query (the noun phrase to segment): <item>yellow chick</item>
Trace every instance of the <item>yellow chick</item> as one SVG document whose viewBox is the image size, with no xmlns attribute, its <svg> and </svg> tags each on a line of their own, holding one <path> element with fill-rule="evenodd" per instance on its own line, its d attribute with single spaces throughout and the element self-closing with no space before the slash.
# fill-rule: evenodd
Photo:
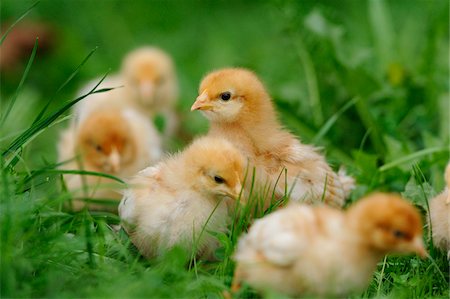
<svg viewBox="0 0 450 299">
<path fill-rule="evenodd" d="M 131 180 L 129 189 L 124 192 L 124 196 L 119 206 L 119 215 L 122 221 L 122 225 L 129 235 L 132 241 L 144 256 L 148 258 L 159 255 L 175 245 L 182 247 L 191 254 L 207 259 L 213 258 L 213 254 L 218 245 L 217 239 L 208 232 L 222 232 L 226 230 L 229 219 L 228 207 L 239 196 L 244 169 L 244 160 L 238 150 L 230 143 L 223 139 L 208 137 L 203 137 L 195 141 L 184 151 L 174 156 L 169 157 L 153 167 L 146 168 Z"/>
<path fill-rule="evenodd" d="M 351 293 L 361 292 L 367 287 L 379 261 L 388 253 L 405 253 L 415 252 L 422 256 L 427 255 L 422 240 L 422 225 L 419 213 L 413 206 L 399 196 L 391 194 L 376 193 L 358 201 L 345 212 L 325 206 L 310 206 L 303 204 L 292 204 L 256 221 L 250 229 L 239 241 L 235 256 L 237 264 L 232 290 L 239 290 L 241 282 L 245 282 L 259 290 L 271 289 L 292 296 L 344 297 Z"/>
<path fill-rule="evenodd" d="M 254 73 L 245 69 L 231 68 L 213 72 L 206 76 L 200 84 L 199 95 L 190 110 L 200 110 L 211 123 L 209 136 L 222 136 L 229 140 L 241 150 L 257 170 L 257 181 L 263 186 L 268 183 L 273 187 L 283 169 L 287 168 L 287 179 L 283 176 L 276 186 L 276 192 L 278 196 L 284 195 L 286 188 L 291 194 L 291 199 L 298 201 L 311 201 L 323 198 L 326 203 L 336 206 L 342 206 L 346 198 L 354 187 L 354 179 L 341 172 L 337 174 L 331 169 L 321 154 L 311 146 L 303 144 L 291 134 L 284 129 L 278 120 L 271 99 L 264 86 Z"/>
<path fill-rule="evenodd" d="M 133 107 L 152 117 L 159 113 L 165 117 L 167 123 L 165 130 L 165 134 L 169 135 L 173 134 L 177 126 L 178 121 L 174 111 L 176 102 L 178 97 L 178 83 L 174 65 L 170 56 L 160 49 L 153 47 L 142 47 L 132 51 L 123 58 L 122 67 L 120 73 L 107 77 L 98 88 L 113 87 L 121 87 L 107 92 L 90 95 L 87 100 L 83 101 L 76 105 L 76 113 L 79 117 L 83 117 L 89 113 L 105 106 L 128 107 Z M 98 83 L 99 79 L 96 79 L 86 85 L 79 93 L 81 95 L 86 94 Z"/>
<path fill-rule="evenodd" d="M 159 160 L 161 155 L 161 144 L 159 135 L 151 123 L 145 116 L 131 108 L 124 109 L 106 108 L 102 110 L 93 112 L 80 122 L 73 122 L 61 135 L 58 146 L 59 154 L 58 160 L 61 162 L 71 160 L 71 162 L 63 164 L 61 168 L 67 170 L 83 170 L 107 173 L 123 179 L 127 178 L 143 168 L 153 164 Z M 119 192 L 122 186 L 117 186 L 112 180 L 95 176 L 81 175 L 63 175 L 68 188 L 75 196 L 74 209 L 78 210 L 84 207 L 84 201 L 76 198 L 85 197 L 99 199 L 113 199 L 120 200 L 121 196 Z M 104 205 L 89 204 L 89 209 L 105 209 Z M 78 159 L 72 159 L 77 155 Z M 116 212 L 116 207 L 112 208 Z"/>
<path fill-rule="evenodd" d="M 447 185 L 442 193 L 438 195 L 430 201 L 429 210 L 430 208 L 428 220 L 430 228 L 432 232 L 432 237 L 434 245 L 437 247 L 447 251 L 447 254 L 450 260 L 450 194 L 449 190 L 450 186 L 450 163 L 446 166 L 445 176 L 445 180 Z"/>
</svg>

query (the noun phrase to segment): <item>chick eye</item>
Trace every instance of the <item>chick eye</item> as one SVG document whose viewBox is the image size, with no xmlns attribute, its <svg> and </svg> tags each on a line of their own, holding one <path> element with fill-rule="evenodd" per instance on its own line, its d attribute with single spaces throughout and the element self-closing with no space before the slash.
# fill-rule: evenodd
<svg viewBox="0 0 450 299">
<path fill-rule="evenodd" d="M 96 150 L 96 151 L 101 152 L 103 149 L 101 145 L 94 145 L 94 146 Z"/>
<path fill-rule="evenodd" d="M 231 93 L 229 92 L 224 92 L 220 94 L 220 98 L 224 101 L 226 101 L 230 100 L 231 96 Z"/>
<path fill-rule="evenodd" d="M 400 239 L 401 238 L 405 238 L 406 236 L 407 235 L 403 232 L 399 230 L 395 230 L 394 229 L 393 234 L 395 237 Z"/>
<path fill-rule="evenodd" d="M 218 176 L 214 176 L 214 178 L 215 182 L 219 184 L 223 184 L 225 181 L 222 177 Z"/>
</svg>

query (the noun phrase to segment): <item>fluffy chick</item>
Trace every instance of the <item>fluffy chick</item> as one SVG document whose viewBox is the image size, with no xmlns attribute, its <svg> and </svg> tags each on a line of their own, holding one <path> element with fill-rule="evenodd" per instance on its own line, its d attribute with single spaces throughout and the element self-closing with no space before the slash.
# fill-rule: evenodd
<svg viewBox="0 0 450 299">
<path fill-rule="evenodd" d="M 88 99 L 79 103 L 76 110 L 79 117 L 83 117 L 92 111 L 105 106 L 133 107 L 152 117 L 160 112 L 166 119 L 166 134 L 170 135 L 175 131 L 177 124 L 177 118 L 175 114 L 174 109 L 178 96 L 178 87 L 177 78 L 174 65 L 170 56 L 162 50 L 154 47 L 142 47 L 129 52 L 123 60 L 120 73 L 109 77 L 99 86 L 99 88 L 112 87 L 121 87 L 107 92 L 90 95 Z M 80 95 L 85 94 L 93 88 L 98 83 L 99 79 L 91 82 L 81 89 Z"/>
<path fill-rule="evenodd" d="M 68 170 L 83 170 L 107 173 L 123 179 L 132 175 L 143 168 L 153 164 L 159 160 L 161 155 L 161 145 L 160 138 L 155 128 L 145 116 L 131 108 L 125 109 L 107 108 L 92 113 L 80 123 L 73 122 L 61 135 L 58 146 L 60 162 L 70 160 L 77 156 L 79 158 L 64 164 L 60 168 Z M 113 180 L 95 176 L 63 175 L 68 188 L 75 195 L 74 209 L 78 210 L 84 207 L 84 201 L 76 199 L 82 197 L 101 199 L 106 198 L 120 200 L 120 186 L 115 185 Z M 89 209 L 105 209 L 102 205 L 89 204 Z"/>
<path fill-rule="evenodd" d="M 288 295 L 299 296 L 311 295 L 329 297 L 343 297 L 354 292 L 361 292 L 369 283 L 378 262 L 386 253 L 403 253 L 416 252 L 422 256 L 426 255 L 422 239 L 422 225 L 420 215 L 414 207 L 397 195 L 377 193 L 360 200 L 345 212 L 325 206 L 315 207 L 302 204 L 293 204 L 256 221 L 247 234 L 240 239 L 235 255 L 237 265 L 232 290 L 237 291 L 243 280 L 258 290 L 272 289 Z"/>
<path fill-rule="evenodd" d="M 244 166 L 244 159 L 236 148 L 230 143 L 223 139 L 204 137 L 195 141 L 184 151 L 163 161 L 156 166 L 147 168 L 142 171 L 130 182 L 131 188 L 125 191 L 124 196 L 119 207 L 119 214 L 124 228 L 130 236 L 132 241 L 144 256 L 148 258 L 159 255 L 168 249 L 176 245 L 182 247 L 188 252 L 207 259 L 213 258 L 213 254 L 218 245 L 216 238 L 209 234 L 209 231 L 222 232 L 226 230 L 228 219 L 228 205 L 238 197 L 240 192 Z"/>
<path fill-rule="evenodd" d="M 291 199 L 299 201 L 311 201 L 322 198 L 323 193 L 325 202 L 335 206 L 342 206 L 351 189 L 354 188 L 354 180 L 343 173 L 336 174 L 329 166 L 322 155 L 313 147 L 302 143 L 282 127 L 277 118 L 271 99 L 264 86 L 254 73 L 245 69 L 235 68 L 230 68 L 213 72 L 206 76 L 201 82 L 197 99 L 190 110 L 200 110 L 211 123 L 209 135 L 225 137 L 239 147 L 257 170 L 257 179 L 261 185 L 269 184 L 273 187 L 283 169 L 287 168 L 287 180 L 282 177 L 276 186 L 276 192 L 278 196 L 284 195 L 286 187 L 291 193 Z M 289 186 L 284 186 L 286 180 Z"/>
<path fill-rule="evenodd" d="M 430 201 L 429 209 L 429 215 L 428 219 L 430 228 L 432 232 L 432 237 L 434 245 L 437 247 L 447 251 L 447 254 L 450 259 L 450 194 L 449 190 L 450 186 L 450 163 L 446 166 L 445 176 L 445 180 L 447 185 L 442 193 L 438 195 Z"/>
</svg>

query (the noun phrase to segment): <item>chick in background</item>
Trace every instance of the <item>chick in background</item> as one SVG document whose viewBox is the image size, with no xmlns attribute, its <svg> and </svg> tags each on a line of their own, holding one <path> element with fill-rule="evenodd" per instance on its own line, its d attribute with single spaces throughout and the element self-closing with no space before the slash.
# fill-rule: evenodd
<svg viewBox="0 0 450 299">
<path fill-rule="evenodd" d="M 71 161 L 62 165 L 60 169 L 71 170 L 85 170 L 110 174 L 122 179 L 127 178 L 143 168 L 153 164 L 159 160 L 162 153 L 160 138 L 156 130 L 148 119 L 136 110 L 130 108 L 122 109 L 104 107 L 104 109 L 93 112 L 79 123 L 72 122 L 70 126 L 62 132 L 58 146 L 58 162 Z M 119 192 L 122 187 L 112 180 L 107 178 L 94 176 L 73 174 L 65 174 L 64 179 L 67 186 L 74 196 L 73 208 L 78 211 L 85 206 L 85 202 L 79 198 L 106 199 L 120 200 L 121 196 Z M 108 208 L 101 204 L 88 204 L 89 209 L 98 210 L 106 209 L 116 211 L 117 206 Z"/>
<path fill-rule="evenodd" d="M 202 81 L 199 88 L 199 95 L 190 110 L 200 110 L 206 118 L 210 120 L 209 136 L 219 136 L 227 139 L 240 149 L 257 171 L 257 179 L 259 187 L 268 184 L 274 188 L 278 197 L 283 196 L 286 190 L 291 191 L 291 200 L 311 202 L 323 198 L 326 203 L 336 206 L 343 206 L 345 200 L 354 186 L 354 179 L 348 176 L 342 171 L 335 173 L 326 162 L 324 157 L 313 147 L 302 143 L 282 127 L 278 120 L 271 99 L 264 86 L 254 73 L 245 69 L 237 68 L 228 68 L 209 73 Z M 278 178 L 283 169 L 287 169 L 287 180 Z"/>
<path fill-rule="evenodd" d="M 446 186 L 444 190 L 438 195 L 431 200 L 429 206 L 428 225 L 431 230 L 431 234 L 434 245 L 439 248 L 447 251 L 447 255 L 450 260 L 450 194 L 449 190 L 450 186 L 450 163 L 448 163 L 445 172 L 445 178 Z"/>
<path fill-rule="evenodd" d="M 213 259 L 215 250 L 219 245 L 216 238 L 208 232 L 225 232 L 229 221 L 229 207 L 233 206 L 240 193 L 244 169 L 244 159 L 237 149 L 230 143 L 223 139 L 210 137 L 204 137 L 196 140 L 182 152 L 167 158 L 155 166 L 147 168 L 138 173 L 129 183 L 130 188 L 126 190 L 119 207 L 119 215 L 122 221 L 122 225 L 141 254 L 148 258 L 159 255 L 175 245 L 183 247 L 188 253 L 207 259 Z"/>
<path fill-rule="evenodd" d="M 153 118 L 158 114 L 162 115 L 166 121 L 166 125 L 164 131 L 165 136 L 170 136 L 174 134 L 177 128 L 178 120 L 175 111 L 175 107 L 178 97 L 178 83 L 174 65 L 170 56 L 162 50 L 155 47 L 146 46 L 134 50 L 130 52 L 124 57 L 120 72 L 105 79 L 98 88 L 119 87 L 107 92 L 90 95 L 86 100 L 76 104 L 75 113 L 78 119 L 82 119 L 93 111 L 100 109 L 106 105 L 120 108 L 125 107 L 132 107 Z M 79 94 L 82 95 L 88 92 L 98 83 L 99 79 L 95 79 L 80 90 Z"/>
<path fill-rule="evenodd" d="M 237 263 L 232 291 L 238 291 L 242 282 L 246 282 L 253 287 L 262 291 L 269 289 L 292 296 L 344 297 L 356 292 L 361 292 L 367 287 L 379 261 L 388 253 L 397 253 L 401 254 L 416 253 L 423 257 L 427 255 L 422 240 L 422 225 L 419 213 L 411 204 L 397 195 L 380 193 L 375 193 L 358 201 L 345 212 L 325 206 L 310 206 L 302 204 L 293 204 L 255 221 L 249 232 L 240 239 L 235 254 L 235 259 Z"/>
</svg>

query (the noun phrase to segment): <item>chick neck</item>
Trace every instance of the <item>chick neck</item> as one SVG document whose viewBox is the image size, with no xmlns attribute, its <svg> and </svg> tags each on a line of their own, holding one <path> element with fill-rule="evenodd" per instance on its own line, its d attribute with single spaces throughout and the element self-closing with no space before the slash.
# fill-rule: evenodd
<svg viewBox="0 0 450 299">
<path fill-rule="evenodd" d="M 213 135 L 219 135 L 224 136 L 238 144 L 246 144 L 249 149 L 256 153 L 263 153 L 272 149 L 278 142 L 278 137 L 282 131 L 281 126 L 278 121 L 271 99 L 266 93 L 261 92 L 247 97 L 243 100 L 247 103 L 233 121 L 217 121 L 211 122 L 209 133 Z"/>
<path fill-rule="evenodd" d="M 375 211 L 359 208 L 356 203 L 355 205 L 345 212 L 346 221 L 346 225 L 355 243 L 355 246 L 359 247 L 362 254 L 363 254 L 369 258 L 373 259 L 375 264 L 389 252 L 376 247 L 371 241 L 370 237 L 372 236 L 373 230 L 370 224 L 370 213 L 373 213 Z"/>
</svg>

